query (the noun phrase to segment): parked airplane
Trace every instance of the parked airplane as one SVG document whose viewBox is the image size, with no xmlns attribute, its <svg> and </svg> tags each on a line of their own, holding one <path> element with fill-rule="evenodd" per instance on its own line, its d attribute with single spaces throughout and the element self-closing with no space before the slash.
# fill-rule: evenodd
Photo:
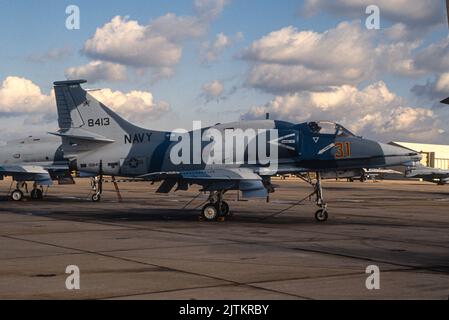
<svg viewBox="0 0 449 320">
<path fill-rule="evenodd" d="M 420 165 L 408 169 L 406 173 L 406 177 L 411 178 L 417 178 L 422 179 L 425 181 L 436 183 L 439 185 L 444 185 L 449 183 L 449 170 L 445 170 L 436 168 L 427 167 Z M 449 105 L 449 98 L 447 98 L 443 100 L 442 99 L 441 103 Z M 449 1 L 448 3 L 448 11 L 449 9 Z"/>
<path fill-rule="evenodd" d="M 104 175 L 138 177 L 161 182 L 158 193 L 168 193 L 176 186 L 176 190 L 187 190 L 191 184 L 200 185 L 203 191 L 211 194 L 201 213 L 205 220 L 212 220 L 229 215 L 229 206 L 222 198 L 228 190 L 240 190 L 245 198 L 264 197 L 275 190 L 270 178 L 277 174 L 316 173 L 308 182 L 313 186 L 318 209 L 314 217 L 319 221 L 326 221 L 328 217 L 327 208 L 322 192 L 321 175 L 330 172 L 352 170 L 362 168 L 376 168 L 400 165 L 408 165 L 421 159 L 416 152 L 372 141 L 356 136 L 339 124 L 328 122 L 312 122 L 297 124 L 281 121 L 246 121 L 217 125 L 188 132 L 163 132 L 144 129 L 131 124 L 109 109 L 81 87 L 85 80 L 54 82 L 60 130 L 54 134 L 63 138 L 64 155 L 74 163 L 79 171 L 100 176 Z M 234 135 L 236 131 L 244 132 L 244 136 L 234 136 L 231 142 L 231 159 L 227 153 L 228 141 L 219 141 L 221 136 L 227 137 L 230 131 Z M 242 158 L 237 159 L 239 141 L 244 146 Z M 101 187 L 92 198 L 93 202 L 100 200 Z M 180 147 L 188 145 L 188 151 Z M 257 132 L 254 136 L 247 132 Z"/>
<path fill-rule="evenodd" d="M 360 182 L 364 182 L 370 180 L 375 180 L 378 178 L 383 179 L 384 176 L 387 175 L 403 176 L 403 173 L 395 170 L 389 169 L 381 169 L 377 168 L 375 169 L 362 169 L 360 175 L 356 176 L 349 177 L 348 179 L 350 182 L 354 182 L 355 180 L 359 180 Z"/>
<path fill-rule="evenodd" d="M 65 160 L 63 155 L 61 138 L 49 135 L 40 137 L 30 137 L 9 142 L 5 145 L 0 147 L 0 180 L 3 180 L 5 176 L 11 176 L 16 183 L 16 187 L 10 194 L 11 199 L 15 201 L 23 200 L 24 192 L 28 192 L 26 181 L 33 181 L 33 188 L 30 193 L 31 200 L 38 200 L 43 198 L 43 186 L 49 186 L 53 184 L 53 180 L 58 180 L 60 184 L 74 183 L 69 170 L 69 163 Z"/>
<path fill-rule="evenodd" d="M 411 169 L 406 172 L 406 178 L 417 178 L 422 179 L 425 181 L 436 183 L 439 185 L 444 185 L 449 183 L 449 170 L 444 170 L 440 169 L 421 166 L 418 166 Z"/>
<path fill-rule="evenodd" d="M 441 101 L 442 104 L 446 104 L 449 105 L 449 97 Z"/>
<path fill-rule="evenodd" d="M 446 14 L 448 26 L 449 26 L 449 0 L 446 0 Z"/>
</svg>

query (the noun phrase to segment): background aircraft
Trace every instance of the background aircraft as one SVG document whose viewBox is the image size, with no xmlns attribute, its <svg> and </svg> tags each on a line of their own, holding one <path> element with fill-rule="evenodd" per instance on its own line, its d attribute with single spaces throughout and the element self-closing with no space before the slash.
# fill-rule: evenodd
<svg viewBox="0 0 449 320">
<path fill-rule="evenodd" d="M 256 163 L 249 162 L 228 164 L 212 165 L 203 160 L 198 164 L 174 164 L 170 156 L 172 149 L 178 145 L 178 141 L 172 141 L 173 133 L 148 130 L 136 126 L 128 122 L 102 104 L 80 86 L 85 80 L 54 82 L 60 130 L 54 134 L 63 138 L 64 156 L 72 161 L 80 172 L 103 175 L 138 177 L 153 181 L 163 181 L 157 192 L 168 193 L 176 186 L 176 190 L 187 190 L 191 184 L 201 185 L 203 192 L 210 192 L 209 200 L 202 210 L 203 219 L 212 220 L 229 215 L 229 206 L 222 198 L 228 190 L 240 190 L 245 198 L 264 197 L 275 190 L 270 178 L 276 174 L 289 174 L 314 173 L 313 179 L 306 179 L 314 188 L 312 195 L 316 195 L 316 204 L 320 207 L 315 216 L 318 221 L 326 221 L 328 217 L 327 206 L 323 198 L 321 175 L 329 172 L 351 170 L 362 168 L 375 168 L 407 164 L 421 159 L 417 153 L 408 150 L 357 137 L 340 125 L 329 122 L 313 122 L 298 124 L 272 120 L 256 121 L 244 121 L 235 123 L 223 124 L 187 133 L 193 139 L 198 134 L 213 129 L 224 134 L 226 130 L 246 129 L 261 130 L 277 130 L 280 138 L 276 140 L 278 154 L 276 172 L 271 171 L 258 159 Z M 91 199 L 98 202 L 101 192 L 101 186 Z M 202 142 L 200 151 L 204 151 L 212 142 Z M 250 147 L 245 153 L 245 160 L 250 158 Z M 189 159 L 193 159 L 195 155 L 192 150 Z"/>
<path fill-rule="evenodd" d="M 444 170 L 435 168 L 431 168 L 422 166 L 418 166 L 406 172 L 406 177 L 409 178 L 417 178 L 422 179 L 425 181 L 436 183 L 440 185 L 444 185 L 448 183 L 449 183 L 449 170 Z"/>
<path fill-rule="evenodd" d="M 43 198 L 43 186 L 51 186 L 54 180 L 58 180 L 60 184 L 67 184 L 74 183 L 69 170 L 69 165 L 63 155 L 61 138 L 49 135 L 40 137 L 30 137 L 9 142 L 4 146 L 0 146 L 0 180 L 3 180 L 5 176 L 11 176 L 16 183 L 16 187 L 10 194 L 11 199 L 15 201 L 23 200 L 24 192 L 28 192 L 26 182 L 30 181 L 34 182 L 33 187 L 30 193 L 31 199 L 38 200 Z"/>
<path fill-rule="evenodd" d="M 449 170 L 446 170 L 421 166 L 415 166 L 406 172 L 406 177 L 411 178 L 419 178 L 425 181 L 436 183 L 440 185 L 444 185 L 449 183 Z M 449 97 L 441 101 L 441 103 L 449 105 Z M 448 11 L 449 9 L 449 0 L 448 2 Z"/>
<path fill-rule="evenodd" d="M 446 0 L 447 15 L 448 19 L 448 27 L 449 25 L 449 0 Z"/>
<path fill-rule="evenodd" d="M 363 182 L 370 180 L 383 179 L 385 175 L 389 175 L 402 176 L 403 178 L 403 173 L 395 170 L 389 169 L 380 169 L 376 168 L 378 169 L 362 169 L 360 175 L 353 176 L 348 178 L 348 180 L 352 182 L 356 180 L 360 180 L 358 181 Z"/>
</svg>

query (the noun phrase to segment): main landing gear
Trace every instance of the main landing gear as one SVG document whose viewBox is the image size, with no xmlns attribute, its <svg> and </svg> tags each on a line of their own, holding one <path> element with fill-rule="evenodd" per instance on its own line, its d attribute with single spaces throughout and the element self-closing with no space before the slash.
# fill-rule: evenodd
<svg viewBox="0 0 449 320">
<path fill-rule="evenodd" d="M 25 192 L 26 193 L 28 193 L 28 187 L 26 182 L 17 182 L 16 187 L 16 189 L 11 192 L 10 196 L 11 200 L 18 202 L 23 200 Z M 37 201 L 38 200 L 42 200 L 44 196 L 44 193 L 42 187 L 39 187 L 36 182 L 34 182 L 32 191 L 30 193 L 31 200 Z"/>
<path fill-rule="evenodd" d="M 308 176 L 297 176 L 309 184 L 313 187 L 313 192 L 293 205 L 281 211 L 262 219 L 265 220 L 269 218 L 273 218 L 282 214 L 299 205 L 303 204 L 305 201 L 310 200 L 315 196 L 315 203 L 319 208 L 315 213 L 315 217 L 316 221 L 323 223 L 327 221 L 329 216 L 328 213 L 328 206 L 323 197 L 322 180 L 321 173 L 317 172 L 315 180 Z M 229 206 L 223 199 L 226 190 L 219 191 L 215 191 L 211 192 L 207 204 L 203 207 L 201 217 L 200 215 L 200 220 L 205 221 L 223 221 L 231 215 Z"/>
<path fill-rule="evenodd" d="M 93 192 L 93 196 L 92 194 L 91 199 L 93 202 L 100 202 L 101 200 L 101 196 L 103 189 L 103 161 L 101 160 L 100 159 L 99 176 L 96 176 L 91 179 L 91 188 Z"/>
<path fill-rule="evenodd" d="M 35 186 L 34 187 L 30 194 L 32 200 L 42 200 L 43 198 L 43 192 L 42 188 L 37 188 L 39 187 Z"/>
<path fill-rule="evenodd" d="M 102 189 L 103 181 L 103 177 L 101 176 L 99 177 L 93 177 L 91 180 L 91 190 L 93 191 L 93 195 L 91 196 L 91 200 L 94 202 L 100 202 L 101 200 Z"/>
<path fill-rule="evenodd" d="M 226 191 L 222 190 L 220 191 L 212 191 L 209 196 L 208 203 L 203 207 L 202 212 L 200 219 L 208 221 L 224 221 L 225 218 L 231 216 L 230 212 L 230 208 L 227 202 L 224 201 L 223 198 Z"/>
</svg>

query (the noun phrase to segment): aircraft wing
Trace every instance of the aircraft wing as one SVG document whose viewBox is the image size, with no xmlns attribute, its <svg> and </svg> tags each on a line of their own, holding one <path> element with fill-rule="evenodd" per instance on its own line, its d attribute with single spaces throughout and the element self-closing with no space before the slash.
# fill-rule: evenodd
<svg viewBox="0 0 449 320">
<path fill-rule="evenodd" d="M 42 185 L 52 185 L 52 179 L 48 170 L 42 166 L 32 165 L 21 165 L 16 164 L 12 165 L 0 165 L 0 176 L 12 176 L 14 180 L 19 181 L 35 181 Z"/>
<path fill-rule="evenodd" d="M 259 198 L 268 196 L 268 192 L 263 182 L 262 177 L 250 169 L 238 168 L 233 169 L 208 169 L 187 171 L 152 173 L 140 177 L 150 181 L 164 181 L 156 192 L 161 193 L 168 193 L 177 185 L 176 190 L 187 190 L 190 185 L 194 184 L 203 186 L 202 191 L 233 190 L 241 190 L 244 198 Z"/>
</svg>

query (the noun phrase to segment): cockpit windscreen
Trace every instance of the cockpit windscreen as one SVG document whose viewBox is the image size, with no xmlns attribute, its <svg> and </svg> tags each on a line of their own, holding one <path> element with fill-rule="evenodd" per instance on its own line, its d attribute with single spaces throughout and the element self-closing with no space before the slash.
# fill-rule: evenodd
<svg viewBox="0 0 449 320">
<path fill-rule="evenodd" d="M 319 121 L 321 122 L 310 122 L 308 125 L 312 133 L 317 134 L 326 134 L 340 136 L 353 136 L 355 135 L 342 126 L 338 124 L 331 122 L 323 121 Z"/>
</svg>

